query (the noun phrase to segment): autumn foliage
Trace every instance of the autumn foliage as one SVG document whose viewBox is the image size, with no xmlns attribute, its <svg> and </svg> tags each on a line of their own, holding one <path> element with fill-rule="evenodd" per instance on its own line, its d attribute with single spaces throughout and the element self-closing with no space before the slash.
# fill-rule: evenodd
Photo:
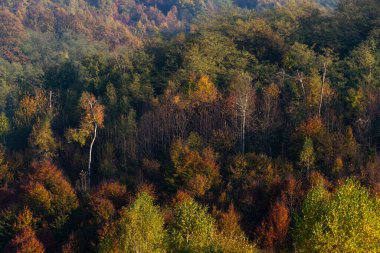
<svg viewBox="0 0 380 253">
<path fill-rule="evenodd" d="M 27 226 L 19 232 L 16 236 L 9 244 L 6 248 L 7 253 L 8 252 L 23 253 L 41 253 L 45 252 L 43 244 L 38 240 L 34 232 L 31 227 Z"/>
<path fill-rule="evenodd" d="M 380 138 L 380 2 L 376 0 L 102 0 L 0 0 L 0 252 L 188 252 L 248 253 L 263 252 L 379 252 Z"/>
<path fill-rule="evenodd" d="M 28 180 L 25 185 L 25 195 L 26 201 L 39 219 L 48 219 L 52 227 L 55 228 L 62 226 L 67 220 L 70 213 L 78 207 L 78 200 L 75 192 L 68 181 L 64 177 L 61 171 L 53 164 L 49 161 L 34 162 L 32 165 L 31 172 L 28 176 Z"/>
<path fill-rule="evenodd" d="M 259 232 L 263 237 L 262 242 L 265 247 L 274 251 L 284 248 L 284 245 L 286 245 L 286 240 L 288 236 L 289 227 L 290 223 L 290 212 L 286 205 L 280 202 L 276 202 L 269 214 L 267 218 L 262 224 L 260 228 L 261 231 Z"/>
</svg>

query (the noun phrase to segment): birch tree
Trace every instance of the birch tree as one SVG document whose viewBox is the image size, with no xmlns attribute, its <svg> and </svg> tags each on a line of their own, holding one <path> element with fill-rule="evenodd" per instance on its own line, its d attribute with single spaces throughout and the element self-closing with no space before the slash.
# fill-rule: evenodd
<svg viewBox="0 0 380 253">
<path fill-rule="evenodd" d="M 326 89 L 327 79 L 326 81 L 327 76 L 327 72 L 328 68 L 331 64 L 333 60 L 332 57 L 333 57 L 332 52 L 330 49 L 325 49 L 325 54 L 319 58 L 323 67 L 322 74 L 322 78 L 320 91 L 319 106 L 318 115 L 321 116 L 322 105 L 323 103 L 324 95 L 327 95 L 325 89 Z"/>
<path fill-rule="evenodd" d="M 255 105 L 254 100 L 255 102 L 255 93 L 251 83 L 252 83 L 252 79 L 250 75 L 246 72 L 242 72 L 237 75 L 233 78 L 232 87 L 235 98 L 236 114 L 238 119 L 240 140 L 241 144 L 241 152 L 244 153 L 245 151 L 245 144 L 246 128 L 251 115 L 254 110 Z"/>
<path fill-rule="evenodd" d="M 90 188 L 91 182 L 91 168 L 93 147 L 96 139 L 97 135 L 98 128 L 104 128 L 104 106 L 98 101 L 94 95 L 84 91 L 80 99 L 80 106 L 82 110 L 82 114 L 80 123 L 80 127 L 77 129 L 69 129 L 67 132 L 67 140 L 72 141 L 78 142 L 83 147 L 89 139 L 90 141 L 89 154 L 87 171 L 88 177 L 88 185 Z"/>
</svg>

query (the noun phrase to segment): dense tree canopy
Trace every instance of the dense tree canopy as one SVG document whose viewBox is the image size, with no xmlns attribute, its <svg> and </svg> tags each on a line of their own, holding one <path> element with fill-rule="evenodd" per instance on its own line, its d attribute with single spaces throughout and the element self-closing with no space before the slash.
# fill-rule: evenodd
<svg viewBox="0 0 380 253">
<path fill-rule="evenodd" d="M 380 4 L 378 0 L 148 0 L 50 0 L 38 1 L 0 0 L 0 252 L 303 252 L 379 252 L 380 140 Z"/>
</svg>

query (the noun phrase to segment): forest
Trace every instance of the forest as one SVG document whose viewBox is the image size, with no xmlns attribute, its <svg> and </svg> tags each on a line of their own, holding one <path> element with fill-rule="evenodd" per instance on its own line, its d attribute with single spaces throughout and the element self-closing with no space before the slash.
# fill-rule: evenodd
<svg viewBox="0 0 380 253">
<path fill-rule="evenodd" d="M 95 252 L 177 253 L 342 252 L 355 253 L 380 252 L 380 0 L 22 0 L 0 0 L 0 252 L 29 253 L 56 252 L 60 253 Z"/>
</svg>

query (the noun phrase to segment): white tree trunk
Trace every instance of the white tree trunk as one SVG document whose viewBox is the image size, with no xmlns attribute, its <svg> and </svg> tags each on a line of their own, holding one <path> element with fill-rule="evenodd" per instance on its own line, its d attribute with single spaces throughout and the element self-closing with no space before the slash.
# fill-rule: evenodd
<svg viewBox="0 0 380 253">
<path fill-rule="evenodd" d="M 88 184 L 89 188 L 91 185 L 91 170 L 92 154 L 93 146 L 97 136 L 97 123 L 95 123 L 94 126 L 94 135 L 92 140 L 91 143 L 89 151 L 88 169 L 88 179 L 89 177 Z"/>
<path fill-rule="evenodd" d="M 246 117 L 246 110 L 243 111 L 242 127 L 242 152 L 244 155 L 245 151 L 245 133 Z"/>
<path fill-rule="evenodd" d="M 303 96 L 304 104 L 306 109 L 306 94 L 304 85 L 303 80 L 303 78 L 297 69 L 297 76 L 302 88 Z"/>
<path fill-rule="evenodd" d="M 327 67 L 325 62 L 324 64 L 324 70 L 322 80 L 320 95 L 319 110 L 318 114 L 319 114 L 320 117 L 321 115 L 321 111 L 323 99 L 323 94 L 325 82 L 327 71 Z"/>
</svg>

